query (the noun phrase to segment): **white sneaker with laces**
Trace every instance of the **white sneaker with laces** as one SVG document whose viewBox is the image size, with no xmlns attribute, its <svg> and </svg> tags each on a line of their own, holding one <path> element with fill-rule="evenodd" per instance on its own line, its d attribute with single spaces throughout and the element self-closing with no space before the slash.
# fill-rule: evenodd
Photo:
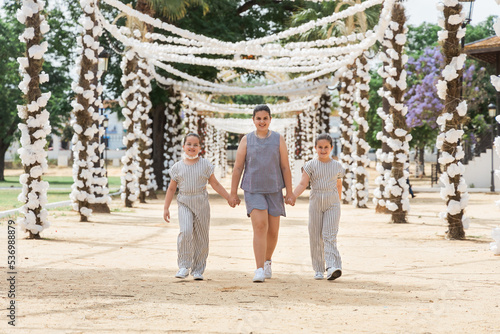
<svg viewBox="0 0 500 334">
<path fill-rule="evenodd" d="M 204 278 L 202 274 L 196 273 L 194 274 L 192 274 L 194 278 L 194 280 L 203 280 Z"/>
<path fill-rule="evenodd" d="M 314 278 L 316 280 L 321 280 L 325 277 L 324 276 L 323 272 L 316 272 Z"/>
<path fill-rule="evenodd" d="M 180 268 L 176 275 L 174 276 L 177 278 L 186 278 L 189 274 L 189 270 L 186 268 Z"/>
<path fill-rule="evenodd" d="M 266 262 L 265 260 L 264 268 L 265 278 L 268 279 L 272 278 L 272 270 L 271 266 L 272 262 L 271 260 L 267 260 Z"/>
<path fill-rule="evenodd" d="M 264 270 L 263 268 L 259 268 L 255 270 L 255 275 L 253 279 L 253 282 L 264 282 L 265 280 L 265 275 Z"/>
<path fill-rule="evenodd" d="M 342 273 L 341 269 L 337 268 L 328 268 L 327 271 L 327 279 L 330 280 L 334 280 L 338 278 L 342 275 Z"/>
</svg>

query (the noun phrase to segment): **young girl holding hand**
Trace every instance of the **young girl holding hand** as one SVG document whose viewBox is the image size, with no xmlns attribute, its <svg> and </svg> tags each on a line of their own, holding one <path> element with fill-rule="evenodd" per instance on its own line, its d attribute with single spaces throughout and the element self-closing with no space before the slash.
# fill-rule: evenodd
<svg viewBox="0 0 500 334">
<path fill-rule="evenodd" d="M 294 204 L 297 197 L 306 189 L 307 185 L 311 182 L 311 188 L 309 210 L 309 231 L 311 255 L 313 268 L 315 272 L 315 279 L 323 279 L 325 270 L 325 263 L 326 261 L 327 280 L 333 280 L 341 276 L 341 259 L 337 248 L 336 241 L 338 230 L 341 210 L 340 205 L 340 196 L 342 188 L 341 178 L 345 175 L 345 171 L 341 164 L 330 157 L 333 146 L 331 137 L 327 134 L 320 134 L 315 141 L 315 146 L 318 156 L 304 165 L 301 181 L 294 190 L 292 204 Z"/>
<path fill-rule="evenodd" d="M 200 149 L 200 138 L 197 134 L 189 133 L 184 139 L 183 147 L 184 153 L 184 158 L 173 165 L 170 171 L 171 181 L 166 193 L 164 208 L 164 218 L 166 222 L 170 222 L 170 213 L 169 208 L 178 185 L 179 193 L 177 197 L 180 233 L 177 240 L 179 270 L 174 277 L 185 278 L 189 275 L 189 268 L 195 280 L 202 280 L 209 248 L 209 236 L 210 208 L 206 186 L 208 181 L 214 190 L 229 202 L 230 196 L 223 186 L 219 183 L 213 173 L 214 167 L 209 161 L 198 156 Z M 235 206 L 230 202 L 231 207 Z"/>
</svg>

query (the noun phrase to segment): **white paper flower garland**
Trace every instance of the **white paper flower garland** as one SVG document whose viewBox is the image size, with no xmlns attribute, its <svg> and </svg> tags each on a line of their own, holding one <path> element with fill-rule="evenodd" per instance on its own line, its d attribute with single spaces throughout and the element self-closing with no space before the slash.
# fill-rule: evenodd
<svg viewBox="0 0 500 334">
<path fill-rule="evenodd" d="M 354 175 L 352 171 L 353 161 L 352 154 L 354 150 L 352 142 L 353 131 L 354 97 L 355 86 L 356 84 L 353 73 L 356 66 L 352 65 L 339 70 L 342 74 L 340 81 L 339 97 L 340 101 L 339 104 L 340 108 L 339 115 L 341 119 L 340 131 L 341 135 L 340 141 L 342 146 L 342 150 L 339 155 L 340 160 L 345 170 L 345 175 L 342 181 L 342 199 L 344 204 L 352 203 L 353 197 L 352 185 Z"/>
<path fill-rule="evenodd" d="M 384 41 L 383 44 L 382 49 L 379 53 L 379 58 L 382 62 L 382 66 L 378 69 L 378 74 L 383 78 L 385 83 L 378 91 L 378 93 L 382 98 L 382 107 L 378 108 L 377 113 L 382 121 L 382 131 L 378 132 L 376 137 L 382 144 L 382 148 L 377 149 L 376 154 L 377 159 L 376 170 L 379 175 L 375 179 L 376 188 L 374 190 L 373 204 L 376 204 L 376 212 L 382 213 L 386 213 L 385 200 L 391 197 L 384 196 L 387 181 L 390 179 L 391 169 L 391 164 L 393 160 L 393 154 L 392 150 L 388 144 L 388 133 L 385 128 L 387 124 L 386 120 L 389 116 L 389 110 L 390 106 L 388 101 L 385 96 L 385 92 L 390 90 L 387 88 L 388 84 L 385 81 L 390 75 L 390 71 L 392 68 L 390 65 L 390 58 L 385 51 L 389 49 L 386 45 L 393 44 L 388 41 Z M 383 110 L 387 108 L 387 112 Z"/>
<path fill-rule="evenodd" d="M 72 102 L 73 112 L 73 118 L 71 122 L 74 130 L 72 141 L 73 159 L 73 183 L 70 198 L 73 203 L 73 209 L 79 212 L 81 221 L 88 221 L 92 212 L 91 205 L 97 203 L 106 205 L 110 202 L 109 191 L 106 185 L 107 181 L 99 157 L 104 148 L 104 144 L 100 144 L 98 139 L 103 135 L 99 126 L 102 122 L 103 116 L 98 114 L 101 103 L 99 96 L 102 91 L 99 80 L 102 73 L 97 71 L 98 63 L 98 54 L 102 49 L 99 45 L 98 39 L 103 30 L 96 21 L 95 16 L 96 0 L 81 0 L 80 4 L 83 10 L 81 18 L 81 35 L 77 39 L 80 55 L 77 60 L 76 73 L 78 81 L 73 83 L 72 88 L 75 93 L 75 98 Z"/>
<path fill-rule="evenodd" d="M 175 162 L 180 160 L 182 152 L 182 142 L 183 138 L 182 131 L 182 121 L 180 116 L 182 101 L 181 93 L 172 89 L 167 91 L 170 95 L 166 104 L 165 113 L 166 119 L 164 135 L 164 158 L 163 181 L 163 190 L 167 189 L 170 182 L 170 176 L 169 171 Z"/>
<path fill-rule="evenodd" d="M 17 14 L 18 21 L 26 26 L 25 32 L 20 36 L 21 42 L 26 42 L 26 56 L 17 59 L 20 65 L 20 72 L 23 78 L 19 86 L 26 99 L 26 105 L 18 105 L 18 112 L 21 122 L 18 126 L 21 131 L 21 147 L 18 151 L 25 171 L 18 180 L 22 185 L 22 191 L 17 200 L 25 204 L 19 210 L 22 215 L 17 221 L 22 231 L 29 232 L 31 238 L 40 238 L 40 232 L 49 227 L 48 212 L 44 207 L 47 203 L 47 192 L 49 183 L 40 179 L 47 168 L 46 136 L 50 134 L 49 113 L 45 108 L 50 97 L 50 93 L 41 93 L 39 86 L 49 80 L 48 75 L 43 72 L 40 73 L 44 54 L 47 50 L 48 42 L 42 42 L 43 35 L 49 31 L 49 27 L 45 18 L 41 12 L 44 8 L 45 2 L 37 0 L 23 0 L 22 5 Z"/>
<path fill-rule="evenodd" d="M 153 121 L 149 116 L 152 106 L 149 95 L 151 91 L 151 79 L 149 73 L 149 65 L 145 59 L 138 59 L 138 70 L 137 74 L 140 84 L 139 90 L 140 96 L 140 102 L 137 107 L 137 111 L 139 114 L 139 126 L 135 128 L 138 141 L 138 153 L 137 157 L 138 165 L 137 174 L 139 190 L 139 199 L 141 203 L 144 203 L 147 196 L 148 196 L 157 189 L 154 173 L 152 155 L 152 145 L 153 141 L 151 137 L 153 132 L 151 125 Z"/>
<path fill-rule="evenodd" d="M 122 73 L 123 73 L 121 80 L 124 90 L 121 95 L 120 104 L 122 108 L 122 113 L 125 118 L 123 126 L 127 131 L 127 135 L 123 137 L 123 143 L 126 147 L 126 151 L 121 160 L 123 165 L 122 169 L 121 184 L 121 197 L 124 201 L 126 207 L 132 207 L 133 203 L 137 200 L 139 194 L 137 174 L 138 166 L 136 158 L 138 154 L 138 148 L 136 132 L 136 125 L 139 123 L 140 113 L 137 108 L 139 102 L 140 94 L 139 90 L 141 85 L 137 75 L 138 59 L 136 55 L 132 50 L 127 50 L 123 56 L 121 64 Z"/>
<path fill-rule="evenodd" d="M 404 6 L 400 4 L 396 4 L 393 9 L 392 20 L 386 33 L 383 45 L 386 51 L 381 54 L 381 60 L 387 64 L 379 73 L 384 79 L 383 96 L 389 104 L 389 112 L 388 116 L 382 109 L 379 113 L 384 122 L 384 129 L 388 136 L 381 133 L 376 137 L 385 140 L 391 151 L 380 156 L 382 161 L 391 164 L 391 172 L 389 178 L 386 171 L 379 167 L 379 172 L 383 172 L 383 181 L 384 191 L 378 203 L 388 209 L 392 214 L 391 219 L 393 223 L 406 223 L 407 212 L 409 211 L 409 187 L 407 183 L 409 162 L 409 143 L 411 136 L 408 131 L 405 119 L 407 108 L 403 103 L 404 93 L 407 87 L 406 79 L 407 75 L 404 67 L 408 58 L 404 53 L 407 29 L 404 25 L 406 21 Z"/>
<path fill-rule="evenodd" d="M 442 152 L 438 162 L 444 165 L 444 172 L 440 178 L 442 184 L 441 197 L 447 202 L 447 210 L 439 215 L 448 223 L 449 230 L 446 235 L 451 238 L 460 239 L 466 237 L 463 229 L 468 227 L 470 219 L 464 213 L 469 197 L 467 190 L 467 185 L 463 177 L 464 167 L 460 161 L 464 156 L 464 151 L 458 143 L 463 135 L 463 130 L 458 126 L 464 122 L 467 112 L 467 101 L 460 101 L 458 90 L 451 87 L 457 87 L 462 73 L 466 55 L 460 53 L 459 40 L 465 33 L 465 29 L 460 27 L 466 15 L 460 11 L 462 7 L 457 0 L 447 0 L 437 6 L 443 12 L 445 19 L 440 21 L 441 28 L 446 29 L 439 37 L 444 46 L 445 59 L 450 59 L 442 72 L 443 78 L 437 82 L 438 96 L 445 101 L 445 108 L 437 121 L 441 131 L 437 138 L 436 147 Z"/>
<path fill-rule="evenodd" d="M 368 177 L 366 168 L 368 167 L 370 161 L 368 157 L 368 152 L 370 148 L 368 142 L 364 139 L 369 128 L 368 123 L 365 117 L 369 107 L 369 84 L 371 77 L 369 73 L 370 66 L 367 62 L 366 57 L 363 55 L 356 60 L 356 75 L 359 79 L 357 86 L 359 93 L 358 107 L 354 116 L 354 120 L 359 127 L 354 131 L 352 139 L 352 145 L 356 147 L 352 155 L 353 161 L 352 167 L 354 174 L 352 187 L 353 193 L 353 205 L 359 208 L 365 208 L 368 201 L 369 192 L 368 187 Z"/>
</svg>

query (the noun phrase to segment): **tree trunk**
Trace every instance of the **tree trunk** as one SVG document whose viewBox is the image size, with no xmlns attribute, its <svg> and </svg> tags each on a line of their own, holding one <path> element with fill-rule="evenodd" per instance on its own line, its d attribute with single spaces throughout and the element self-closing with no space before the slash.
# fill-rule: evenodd
<svg viewBox="0 0 500 334">
<path fill-rule="evenodd" d="M 418 161 L 421 174 L 422 177 L 425 176 L 425 146 L 421 146 L 423 147 L 419 147 L 418 150 L 419 154 L 418 155 L 419 161 Z"/>
<path fill-rule="evenodd" d="M 390 101 L 390 119 L 392 122 L 389 133 L 391 140 L 388 144 L 390 145 L 393 151 L 393 160 L 391 166 L 391 178 L 387 184 L 390 197 L 387 208 L 392 211 L 391 219 L 392 223 L 407 223 L 407 212 L 409 208 L 409 188 L 407 181 L 409 174 L 407 170 L 409 167 L 409 141 L 411 137 L 408 133 L 408 129 L 405 118 L 406 111 L 403 105 L 404 95 L 406 88 L 406 73 L 404 69 L 403 53 L 404 43 L 399 42 L 397 36 L 405 36 L 405 26 L 406 18 L 404 6 L 399 3 L 395 3 L 392 13 L 392 19 L 397 25 L 389 25 L 392 32 L 393 38 L 390 39 L 392 45 L 392 49 L 397 53 L 398 57 L 391 57 L 392 68 L 395 69 L 395 74 L 389 84 L 391 86 L 390 90 L 393 103 Z"/>
<path fill-rule="evenodd" d="M 44 207 L 47 202 L 47 191 L 49 184 L 40 178 L 47 169 L 47 152 L 45 151 L 46 137 L 50 132 L 49 116 L 48 111 L 44 109 L 51 93 L 42 94 L 40 88 L 42 66 L 44 61 L 43 56 L 47 41 L 42 43 L 44 31 L 48 24 L 41 12 L 44 6 L 44 2 L 33 0 L 33 4 L 23 0 L 21 9 L 18 13 L 18 20 L 26 25 L 26 31 L 32 30 L 32 37 L 27 37 L 27 32 L 19 38 L 26 43 L 26 57 L 18 59 L 21 65 L 21 75 L 24 79 L 19 86 L 25 96 L 26 105 L 18 107 L 18 113 L 21 119 L 19 126 L 21 133 L 21 146 L 20 155 L 24 168 L 24 173 L 20 177 L 20 181 L 23 186 L 23 190 L 19 198 L 24 204 L 21 211 L 25 217 L 20 218 L 20 226 L 23 231 L 28 232 L 30 239 L 39 239 L 41 231 L 48 226 L 47 213 Z M 42 48 L 41 52 L 31 52 L 37 48 Z M 31 12 L 31 16 L 26 16 L 26 12 Z"/>
<path fill-rule="evenodd" d="M 353 76 L 353 72 L 356 66 L 352 65 L 346 68 L 342 77 L 340 80 L 340 89 L 339 94 L 341 111 L 338 113 L 341 118 L 341 135 L 342 151 L 340 155 L 340 159 L 345 170 L 345 175 L 342 180 L 343 191 L 342 198 L 343 203 L 347 204 L 352 202 L 352 191 L 351 187 L 353 178 L 352 169 L 353 157 L 352 159 L 353 144 L 352 146 L 353 120 L 352 114 L 353 112 L 353 107 L 355 82 Z"/>
<path fill-rule="evenodd" d="M 166 190 L 166 185 L 163 180 L 164 166 L 164 149 L 165 141 L 164 137 L 166 122 L 166 117 L 165 113 L 166 107 L 164 104 L 160 104 L 153 107 L 152 112 L 152 117 L 153 121 L 152 125 L 153 133 L 153 150 L 152 154 L 154 174 L 157 184 L 162 190 Z"/>
<path fill-rule="evenodd" d="M 465 234 L 463 224 L 467 219 L 463 213 L 468 201 L 467 187 L 462 175 L 463 166 L 460 161 L 464 155 L 462 147 L 459 143 L 463 133 L 462 126 L 466 120 L 466 102 L 461 100 L 460 92 L 463 63 L 459 59 L 465 60 L 461 52 L 460 41 L 457 34 L 462 22 L 456 22 L 455 18 L 460 17 L 462 5 L 458 3 L 454 6 L 448 6 L 445 2 L 444 9 L 445 27 L 447 31 L 443 44 L 443 52 L 446 66 L 443 72 L 443 80 L 438 81 L 438 95 L 445 100 L 443 112 L 436 122 L 440 125 L 441 132 L 437 140 L 437 145 L 442 153 L 440 160 L 443 165 L 444 176 L 440 179 L 445 183 L 441 192 L 446 198 L 447 209 L 446 218 L 448 224 L 447 239 L 465 239 Z"/>
<path fill-rule="evenodd" d="M 368 195 L 368 179 L 366 169 L 370 163 L 367 155 L 369 148 L 369 146 L 365 139 L 367 130 L 369 129 L 366 119 L 366 113 L 369 108 L 369 82 L 370 78 L 369 71 L 369 66 L 363 53 L 357 60 L 356 64 L 357 69 L 356 73 L 360 83 L 356 86 L 359 90 L 359 99 L 358 110 L 355 116 L 358 127 L 353 136 L 353 143 L 356 143 L 356 150 L 353 155 L 354 163 L 354 172 L 355 176 L 354 180 L 353 193 L 354 205 L 358 208 L 367 208 Z"/>
<path fill-rule="evenodd" d="M 389 134 L 386 128 L 386 120 L 390 113 L 390 104 L 385 95 L 390 89 L 387 83 L 384 82 L 381 93 L 382 101 L 382 108 L 377 109 L 377 113 L 380 117 L 382 121 L 382 130 L 377 135 L 377 139 L 381 140 L 382 144 L 382 148 L 377 150 L 377 157 L 378 161 L 377 166 L 377 171 L 379 175 L 376 180 L 376 183 L 379 187 L 375 191 L 374 199 L 376 202 L 376 213 L 390 214 L 390 210 L 387 209 L 385 201 L 388 199 L 385 195 L 385 188 L 388 180 L 389 180 L 391 171 L 390 154 L 393 151 L 387 143 Z M 389 57 L 387 54 L 388 47 L 384 45 L 381 54 L 381 58 L 383 58 L 383 62 L 381 68 L 379 69 L 379 73 L 383 79 L 387 78 L 389 74 L 386 70 L 389 66 Z"/>
<path fill-rule="evenodd" d="M 8 148 L 8 145 L 6 148 L 5 145 L 1 145 L 0 148 L 0 181 L 5 181 L 5 177 L 4 173 L 5 167 L 5 155 Z"/>
</svg>

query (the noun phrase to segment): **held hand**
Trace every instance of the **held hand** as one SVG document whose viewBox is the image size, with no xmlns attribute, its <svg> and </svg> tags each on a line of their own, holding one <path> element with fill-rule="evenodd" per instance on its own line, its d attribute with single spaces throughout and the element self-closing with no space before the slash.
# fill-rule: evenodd
<svg viewBox="0 0 500 334">
<path fill-rule="evenodd" d="M 235 206 L 240 204 L 241 201 L 237 195 L 231 195 L 229 201 L 228 201 L 230 206 L 234 208 Z"/>
<path fill-rule="evenodd" d="M 230 207 L 233 208 L 235 207 L 235 205 L 231 199 L 228 199 L 227 202 Z"/>
<path fill-rule="evenodd" d="M 164 211 L 164 215 L 163 216 L 164 220 L 168 223 L 170 222 L 170 214 L 169 209 L 165 209 Z"/>
<path fill-rule="evenodd" d="M 289 194 L 287 193 L 285 197 L 285 203 L 289 205 L 294 206 L 296 201 L 296 198 L 294 194 Z"/>
</svg>

